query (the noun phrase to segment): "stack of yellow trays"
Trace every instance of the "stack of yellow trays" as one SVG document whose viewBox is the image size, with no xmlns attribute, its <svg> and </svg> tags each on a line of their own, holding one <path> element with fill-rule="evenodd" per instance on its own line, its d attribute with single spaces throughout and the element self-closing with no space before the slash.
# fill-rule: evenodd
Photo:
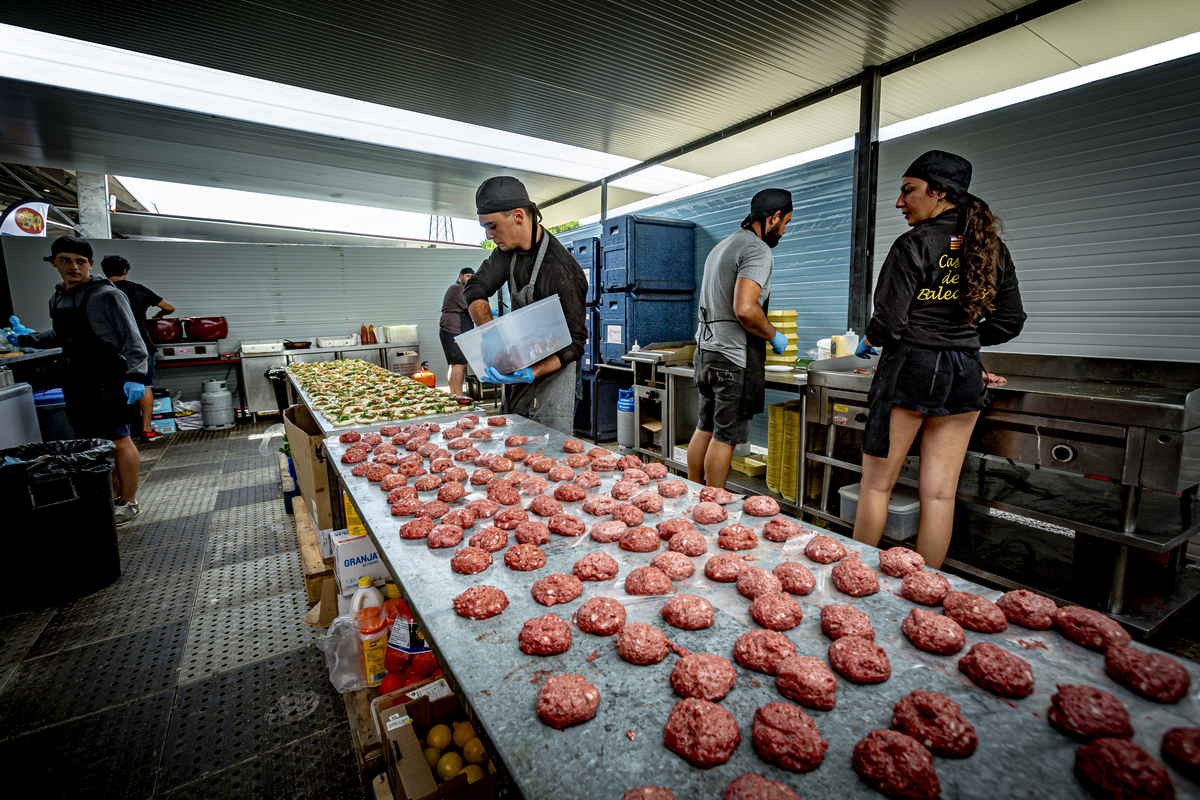
<svg viewBox="0 0 1200 800">
<path fill-rule="evenodd" d="M 768 321 L 779 331 L 787 335 L 788 343 L 783 354 L 777 355 L 768 347 L 765 364 L 794 367 L 798 356 L 797 343 L 797 310 L 772 310 L 767 312 Z"/>
<path fill-rule="evenodd" d="M 768 445 L 766 479 L 767 487 L 773 491 L 778 491 L 783 449 L 783 434 L 784 430 L 783 419 L 784 408 L 788 403 L 779 403 L 768 406 Z"/>
<path fill-rule="evenodd" d="M 768 488 L 781 494 L 790 501 L 795 502 L 795 489 L 801 415 L 801 401 L 796 400 L 768 406 L 768 447 L 766 477 Z"/>
</svg>

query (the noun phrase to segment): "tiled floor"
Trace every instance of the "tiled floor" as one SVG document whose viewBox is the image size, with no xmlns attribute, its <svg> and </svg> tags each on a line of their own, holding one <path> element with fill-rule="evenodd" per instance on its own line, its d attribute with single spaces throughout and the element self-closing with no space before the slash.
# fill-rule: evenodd
<svg viewBox="0 0 1200 800">
<path fill-rule="evenodd" d="M 61 606 L 0 616 L 0 763 L 18 765 L 41 797 L 104 798 L 363 798 L 343 703 L 326 678 L 322 654 L 312 644 L 319 631 L 300 624 L 307 609 L 294 526 L 280 499 L 271 457 L 259 455 L 261 424 L 222 432 L 185 432 L 142 448 L 141 517 L 119 530 L 122 578 L 100 592 Z"/>
</svg>

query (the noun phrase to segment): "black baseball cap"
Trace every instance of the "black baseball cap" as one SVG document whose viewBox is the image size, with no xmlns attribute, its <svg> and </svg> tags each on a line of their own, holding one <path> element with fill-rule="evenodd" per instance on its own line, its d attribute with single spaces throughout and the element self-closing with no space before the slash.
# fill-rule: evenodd
<svg viewBox="0 0 1200 800">
<path fill-rule="evenodd" d="M 465 267 L 460 270 L 459 275 L 467 274 L 472 275 L 476 272 L 474 269 L 469 267 Z"/>
<path fill-rule="evenodd" d="M 508 176 L 497 176 L 485 180 L 478 188 L 476 194 L 477 215 L 481 216 L 493 213 L 511 211 L 518 208 L 526 208 L 533 205 L 522 182 L 514 177 Z"/>
<path fill-rule="evenodd" d="M 760 191 L 752 198 L 750 214 L 746 217 L 742 224 L 742 228 L 747 228 L 755 222 L 759 222 L 767 219 L 779 211 L 784 215 L 793 211 L 792 195 L 788 190 L 776 188 L 769 188 Z"/>
<path fill-rule="evenodd" d="M 93 260 L 93 251 L 89 242 L 83 238 L 66 236 L 61 236 L 52 243 L 51 250 L 51 255 L 43 260 L 50 262 L 58 255 L 62 253 L 71 253 L 85 256 L 89 261 Z"/>
</svg>

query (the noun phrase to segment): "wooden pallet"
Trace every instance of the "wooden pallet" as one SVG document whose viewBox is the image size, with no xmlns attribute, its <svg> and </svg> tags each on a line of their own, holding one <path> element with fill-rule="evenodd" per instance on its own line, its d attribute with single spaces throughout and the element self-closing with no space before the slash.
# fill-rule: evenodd
<svg viewBox="0 0 1200 800">
<path fill-rule="evenodd" d="M 333 578 L 333 559 L 323 560 L 317 537 L 317 533 L 307 506 L 302 497 L 298 496 L 292 500 L 293 517 L 295 521 L 309 608 L 313 607 L 321 598 L 324 580 Z"/>
<path fill-rule="evenodd" d="M 382 745 L 378 737 L 371 716 L 370 704 L 378 692 L 373 687 L 343 694 L 351 735 L 354 744 L 359 774 L 368 788 L 374 777 L 385 768 Z"/>
</svg>

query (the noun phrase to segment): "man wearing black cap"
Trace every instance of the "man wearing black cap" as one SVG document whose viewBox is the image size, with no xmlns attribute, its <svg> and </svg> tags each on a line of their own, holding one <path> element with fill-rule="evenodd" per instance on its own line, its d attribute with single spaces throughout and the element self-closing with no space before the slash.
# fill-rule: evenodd
<svg viewBox="0 0 1200 800">
<path fill-rule="evenodd" d="M 470 267 L 461 269 L 456 281 L 447 290 L 443 299 L 442 312 L 439 324 L 439 336 L 449 368 L 447 377 L 451 393 L 457 396 L 462 394 L 467 362 L 466 358 L 453 338 L 457 335 L 469 331 L 474 327 L 464 296 L 463 288 L 475 271 Z"/>
<path fill-rule="evenodd" d="M 148 356 L 127 298 L 108 279 L 91 276 L 93 253 L 90 243 L 83 239 L 63 236 L 53 242 L 49 261 L 63 278 L 49 304 L 52 330 L 18 335 L 17 345 L 38 348 L 62 347 L 64 356 L 63 389 L 68 419 L 77 437 L 111 439 L 116 447 L 116 460 L 112 486 L 120 502 L 115 513 L 117 524 L 128 522 L 141 513 L 136 498 L 139 463 L 138 452 L 130 437 L 127 406 L 135 403 L 144 395 Z"/>
<path fill-rule="evenodd" d="M 791 192 L 781 189 L 764 189 L 753 197 L 750 211 L 740 229 L 715 247 L 706 260 L 700 295 L 695 374 L 699 396 L 698 423 L 688 447 L 688 480 L 724 488 L 735 446 L 749 441 L 750 420 L 763 410 L 765 390 L 765 348 L 767 341 L 778 355 L 787 347 L 787 338 L 769 323 L 766 315 L 773 264 L 772 249 L 779 243 L 792 216 Z"/>
<path fill-rule="evenodd" d="M 497 247 L 464 288 L 464 298 L 475 324 L 482 325 L 493 319 L 487 299 L 507 285 L 513 311 L 557 294 L 572 339 L 569 345 L 528 367 L 512 371 L 504 370 L 502 362 L 486 369 L 480 379 L 505 385 L 504 412 L 526 416 L 551 428 L 570 434 L 573 427 L 577 362 L 587 341 L 585 317 L 587 280 L 580 266 L 563 245 L 540 225 L 541 215 L 520 181 L 507 175 L 488 179 L 477 189 L 476 200 L 480 224 Z M 484 358 L 495 365 L 502 353 L 490 352 L 486 336 Z"/>
</svg>

